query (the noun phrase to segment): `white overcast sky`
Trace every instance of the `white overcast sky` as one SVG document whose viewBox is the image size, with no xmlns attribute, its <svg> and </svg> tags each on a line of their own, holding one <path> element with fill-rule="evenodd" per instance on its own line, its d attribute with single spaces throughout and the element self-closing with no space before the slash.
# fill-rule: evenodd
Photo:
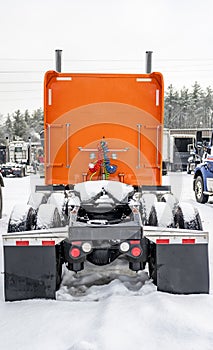
<svg viewBox="0 0 213 350">
<path fill-rule="evenodd" d="M 145 52 L 149 50 L 153 51 L 153 60 L 152 69 L 163 73 L 165 81 L 165 89 L 171 84 L 178 89 L 184 86 L 190 88 L 196 80 L 204 88 L 213 84 L 213 0 L 72 0 L 2 0 L 0 4 L 0 114 L 5 115 L 19 109 L 23 112 L 27 109 L 32 111 L 43 106 L 43 77 L 46 70 L 55 69 L 55 49 L 62 49 L 62 71 L 73 72 L 109 72 L 132 73 L 145 73 Z"/>
</svg>

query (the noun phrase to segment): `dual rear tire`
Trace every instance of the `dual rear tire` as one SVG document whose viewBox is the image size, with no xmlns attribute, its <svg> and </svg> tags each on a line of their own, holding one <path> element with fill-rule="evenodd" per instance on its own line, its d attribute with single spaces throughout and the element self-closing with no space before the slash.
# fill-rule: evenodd
<svg viewBox="0 0 213 350">
<path fill-rule="evenodd" d="M 163 231 L 164 228 L 173 228 L 193 230 L 203 230 L 202 225 L 201 219 L 198 210 L 188 203 L 179 203 L 172 207 L 169 206 L 169 203 L 163 202 L 157 202 L 152 205 L 149 217 L 148 225 L 158 227 Z M 157 267 L 156 248 L 156 244 L 150 240 L 149 245 L 149 250 L 148 265 L 149 275 L 152 279 L 154 284 L 157 285 Z"/>
</svg>

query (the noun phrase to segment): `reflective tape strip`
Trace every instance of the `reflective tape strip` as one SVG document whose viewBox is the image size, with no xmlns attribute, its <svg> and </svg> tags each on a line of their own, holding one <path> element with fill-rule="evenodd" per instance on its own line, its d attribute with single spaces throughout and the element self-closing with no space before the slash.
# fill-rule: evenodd
<svg viewBox="0 0 213 350">
<path fill-rule="evenodd" d="M 202 231 L 185 229 L 171 228 L 158 227 L 148 226 L 144 226 L 143 229 L 143 235 L 149 240 L 157 244 L 208 244 L 208 240 L 209 234 L 207 231 Z"/>
<path fill-rule="evenodd" d="M 63 76 L 65 77 L 56 77 L 56 80 L 59 81 L 72 81 L 72 77 L 67 77 Z"/>
<path fill-rule="evenodd" d="M 45 239 L 30 239 L 28 240 L 19 238 L 18 240 L 14 239 L 3 239 L 3 245 L 6 246 L 26 246 L 24 247 L 33 246 L 55 246 L 55 245 L 60 243 L 62 240 L 58 238 L 50 239 L 51 238 Z"/>
<path fill-rule="evenodd" d="M 138 77 L 137 79 L 136 77 L 136 82 L 152 82 L 152 79 L 150 78 L 142 78 Z"/>
<path fill-rule="evenodd" d="M 55 245 L 55 241 L 53 240 L 47 240 L 49 241 L 43 240 L 42 242 L 42 246 L 54 246 Z"/>
<path fill-rule="evenodd" d="M 21 241 L 16 241 L 16 246 L 29 246 L 29 241 L 19 240 Z"/>
<path fill-rule="evenodd" d="M 64 239 L 68 238 L 68 228 L 66 225 L 65 227 L 55 228 L 36 230 L 19 232 L 9 233 L 3 234 L 2 237 L 3 245 L 6 246 L 16 246 L 20 245 L 39 246 L 56 245 L 63 241 Z"/>
<path fill-rule="evenodd" d="M 157 244 L 207 244 L 208 242 L 208 237 L 203 236 L 191 237 L 174 237 L 176 236 L 170 237 L 164 237 L 150 236 L 146 238 L 150 239 L 149 240 Z"/>
<path fill-rule="evenodd" d="M 48 89 L 48 105 L 52 105 L 52 89 Z"/>
<path fill-rule="evenodd" d="M 196 242 L 196 240 L 192 238 L 187 238 L 189 239 L 184 238 L 183 240 L 182 238 L 182 244 L 195 244 Z"/>
<path fill-rule="evenodd" d="M 162 239 L 163 238 L 159 239 L 156 239 L 156 244 L 164 244 L 177 243 L 181 244 L 179 243 L 186 244 L 194 244 L 196 243 L 196 241 L 195 238 L 182 238 L 182 242 L 176 242 L 178 241 L 172 242 L 170 242 L 170 239 L 165 239 L 167 238 Z M 198 243 L 199 243 L 201 242 L 197 242 Z"/>
<path fill-rule="evenodd" d="M 156 239 L 156 244 L 169 244 L 170 242 L 170 240 L 168 239 Z"/>
</svg>

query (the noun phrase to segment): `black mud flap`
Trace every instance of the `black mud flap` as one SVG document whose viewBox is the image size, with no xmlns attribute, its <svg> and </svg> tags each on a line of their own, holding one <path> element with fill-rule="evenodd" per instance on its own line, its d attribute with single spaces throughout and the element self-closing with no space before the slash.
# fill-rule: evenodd
<svg viewBox="0 0 213 350">
<path fill-rule="evenodd" d="M 157 244 L 156 247 L 157 269 L 157 290 L 177 294 L 209 293 L 209 273 L 208 250 L 208 244 Z"/>
<path fill-rule="evenodd" d="M 21 247 L 13 246 L 4 246 L 4 270 L 5 278 L 4 282 L 5 292 L 5 301 L 11 301 L 38 298 L 55 299 L 56 281 L 56 259 L 55 246 L 26 246 L 28 247 L 20 246 Z"/>
</svg>

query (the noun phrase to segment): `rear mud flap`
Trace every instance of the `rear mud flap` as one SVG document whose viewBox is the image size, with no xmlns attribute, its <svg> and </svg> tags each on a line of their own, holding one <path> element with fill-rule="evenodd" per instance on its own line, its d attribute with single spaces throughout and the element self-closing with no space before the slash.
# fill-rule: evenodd
<svg viewBox="0 0 213 350">
<path fill-rule="evenodd" d="M 55 299 L 56 281 L 56 259 L 55 246 L 33 246 L 29 247 L 19 246 L 21 247 L 13 246 L 4 246 L 4 264 L 5 278 L 4 282 L 5 294 L 5 301 L 11 301 L 38 298 Z"/>
<path fill-rule="evenodd" d="M 157 290 L 177 294 L 209 293 L 209 275 L 208 252 L 208 244 L 157 244 L 156 247 L 157 269 Z"/>
</svg>

